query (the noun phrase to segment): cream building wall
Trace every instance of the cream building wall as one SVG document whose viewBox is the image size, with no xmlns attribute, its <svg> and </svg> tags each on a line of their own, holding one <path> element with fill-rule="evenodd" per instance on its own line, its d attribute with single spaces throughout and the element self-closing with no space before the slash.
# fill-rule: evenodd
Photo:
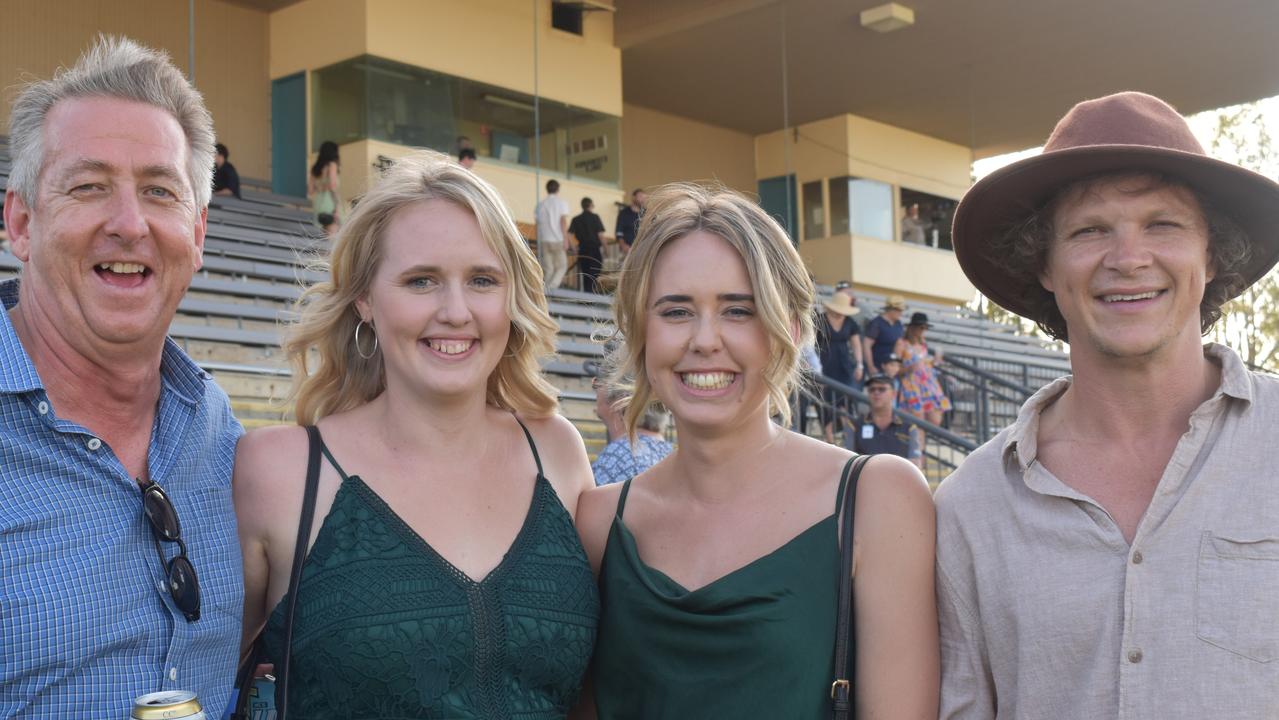
<svg viewBox="0 0 1279 720">
<path fill-rule="evenodd" d="M 750 135 L 632 104 L 625 104 L 622 117 L 622 184 L 625 191 L 676 181 L 718 181 L 728 187 L 753 195 L 757 190 L 754 167 L 755 139 Z"/>
<path fill-rule="evenodd" d="M 583 35 L 579 36 L 551 28 L 551 0 L 540 0 L 537 9 L 537 58 L 534 64 L 534 7 L 526 0 L 378 0 L 367 2 L 366 51 L 373 55 L 521 92 L 546 98 L 616 116 L 622 115 L 621 53 L 613 44 L 612 13 L 590 12 L 583 14 Z"/>
<path fill-rule="evenodd" d="M 843 115 L 755 137 L 755 175 L 758 180 L 794 174 L 798 194 L 806 183 L 847 176 L 876 180 L 892 186 L 894 213 L 900 210 L 900 189 L 911 189 L 954 200 L 960 199 L 970 184 L 971 149 L 852 115 Z M 830 284 L 848 278 L 858 287 L 885 293 L 900 293 L 916 299 L 944 303 L 968 302 L 975 294 L 951 251 L 856 235 L 844 234 L 803 240 L 798 245 L 802 257 L 819 282 Z M 822 222 L 828 232 L 831 227 L 830 183 L 823 183 Z M 801 196 L 795 197 L 800 238 L 806 235 Z M 894 218 L 893 237 L 899 237 L 900 217 Z"/>
<path fill-rule="evenodd" d="M 531 5 L 521 0 L 305 0 L 272 13 L 269 19 L 269 74 L 272 79 L 321 68 L 365 53 L 526 93 L 616 116 L 622 114 L 620 50 L 613 46 L 612 14 L 602 12 L 585 13 L 582 37 L 551 28 L 551 0 L 540 0 L 537 16 L 537 60 L 534 64 L 534 13 Z"/>
<path fill-rule="evenodd" d="M 127 36 L 145 45 L 166 51 L 179 69 L 188 72 L 189 54 L 188 3 L 169 0 L 3 0 L 0 4 L 0 17 L 4 17 L 4 38 L 0 45 L 0 87 L 6 88 L 5 101 L 0 107 L 0 126 L 7 132 L 11 103 L 19 85 L 26 78 L 48 79 L 59 66 L 71 66 L 99 33 Z M 217 0 L 195 0 L 195 80 L 213 116 L 218 139 L 230 148 L 233 163 L 243 177 L 269 178 L 269 143 L 268 14 Z"/>
</svg>

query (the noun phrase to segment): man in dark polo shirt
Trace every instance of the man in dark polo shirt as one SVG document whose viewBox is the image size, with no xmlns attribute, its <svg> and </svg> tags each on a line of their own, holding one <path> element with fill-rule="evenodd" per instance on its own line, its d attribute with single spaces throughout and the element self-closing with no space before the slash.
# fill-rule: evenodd
<svg viewBox="0 0 1279 720">
<path fill-rule="evenodd" d="M 860 454 L 893 454 L 907 459 L 922 469 L 923 459 L 919 444 L 909 425 L 894 416 L 894 381 L 886 375 L 879 374 L 867 379 L 865 390 L 869 397 L 870 411 L 863 419 L 846 429 L 844 447 Z"/>
<path fill-rule="evenodd" d="M 226 146 L 219 142 L 215 144 L 215 168 L 213 178 L 213 191 L 215 195 L 241 197 L 240 181 L 237 170 L 229 161 L 229 151 Z"/>
<path fill-rule="evenodd" d="M 642 189 L 635 189 L 631 196 L 631 203 L 619 210 L 616 221 L 615 234 L 623 255 L 629 254 L 635 240 L 640 220 L 640 216 L 646 203 L 646 195 Z"/>
<path fill-rule="evenodd" d="M 605 228 L 599 216 L 593 212 L 594 205 L 591 199 L 588 197 L 581 200 L 582 213 L 572 219 L 568 231 L 576 238 L 577 244 L 578 266 L 581 276 L 581 289 L 586 292 L 597 293 L 602 292 L 597 281 L 603 264 L 602 250 Z"/>
</svg>

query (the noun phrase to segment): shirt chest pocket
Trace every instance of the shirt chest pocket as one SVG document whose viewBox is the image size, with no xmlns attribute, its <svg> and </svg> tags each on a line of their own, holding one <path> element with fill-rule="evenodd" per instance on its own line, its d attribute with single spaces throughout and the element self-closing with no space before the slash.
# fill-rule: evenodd
<svg viewBox="0 0 1279 720">
<path fill-rule="evenodd" d="M 1279 537 L 1228 537 L 1204 532 L 1201 538 L 1196 590 L 1196 633 L 1201 640 L 1228 651 L 1258 662 L 1267 663 L 1279 657 Z"/>
</svg>

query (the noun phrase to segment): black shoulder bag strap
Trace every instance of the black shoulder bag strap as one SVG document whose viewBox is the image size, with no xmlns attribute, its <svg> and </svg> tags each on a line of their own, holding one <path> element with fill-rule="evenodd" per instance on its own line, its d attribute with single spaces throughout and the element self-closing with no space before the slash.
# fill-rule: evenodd
<svg viewBox="0 0 1279 720">
<path fill-rule="evenodd" d="M 309 439 L 309 449 L 306 481 L 288 592 L 286 598 L 282 657 L 276 667 L 276 720 L 285 720 L 288 699 L 287 695 L 295 612 L 300 578 L 309 543 L 315 507 L 321 459 L 322 442 L 317 426 L 306 426 Z"/>
<path fill-rule="evenodd" d="M 276 720 L 284 720 L 287 703 L 287 682 L 292 640 L 293 622 L 296 606 L 297 590 L 310 536 L 317 493 L 322 444 L 318 429 L 313 426 L 306 426 L 309 443 L 307 468 L 302 506 L 299 519 L 298 533 L 288 589 L 285 597 L 286 603 L 284 622 L 284 655 L 275 668 Z M 235 709 L 231 717 L 237 720 L 248 720 L 248 703 L 256 669 L 264 656 L 262 633 L 258 634 L 251 650 L 237 674 L 236 685 L 238 692 Z"/>
<path fill-rule="evenodd" d="M 846 478 L 840 513 L 841 518 L 840 547 L 839 586 L 835 643 L 834 672 L 835 677 L 831 687 L 833 706 L 832 716 L 834 720 L 847 720 L 851 717 L 852 703 L 852 678 L 853 668 L 849 667 L 848 658 L 855 650 L 855 639 L 850 617 L 852 610 L 853 521 L 858 478 L 868 460 L 869 455 L 861 455 L 852 460 L 845 468 Z"/>
</svg>

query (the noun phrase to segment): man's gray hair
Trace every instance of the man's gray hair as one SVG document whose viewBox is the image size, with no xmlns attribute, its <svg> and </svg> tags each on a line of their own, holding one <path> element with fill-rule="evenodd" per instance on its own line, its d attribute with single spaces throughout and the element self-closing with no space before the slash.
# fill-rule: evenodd
<svg viewBox="0 0 1279 720">
<path fill-rule="evenodd" d="M 171 62 L 167 54 L 143 46 L 126 38 L 101 35 L 71 68 L 58 70 L 52 79 L 32 82 L 25 86 L 15 100 L 9 122 L 9 140 L 13 163 L 8 184 L 28 206 L 35 207 L 38 181 L 43 167 L 43 130 L 48 114 L 59 101 L 76 98 L 114 98 L 147 104 L 167 111 L 182 127 L 188 146 L 187 171 L 197 209 L 207 207 L 211 194 L 215 138 L 212 119 L 200 94 Z"/>
</svg>

